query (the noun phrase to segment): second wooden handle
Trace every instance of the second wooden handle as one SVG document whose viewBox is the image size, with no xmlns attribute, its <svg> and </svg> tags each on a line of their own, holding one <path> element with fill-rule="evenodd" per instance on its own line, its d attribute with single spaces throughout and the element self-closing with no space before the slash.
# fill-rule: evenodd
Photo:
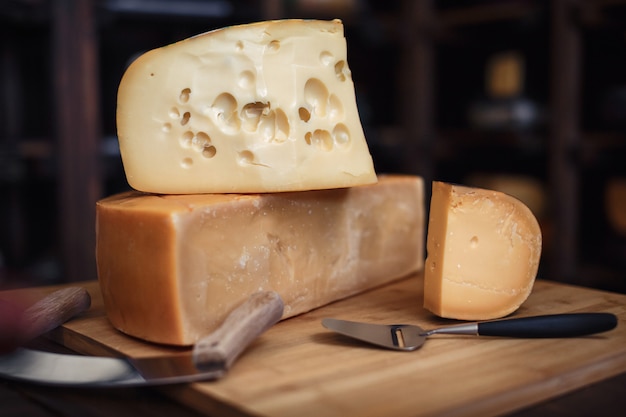
<svg viewBox="0 0 626 417">
<path fill-rule="evenodd" d="M 284 305 L 280 295 L 273 291 L 253 293 L 245 302 L 230 313 L 220 327 L 212 333 L 195 343 L 193 355 L 196 366 L 201 369 L 228 369 L 236 359 L 247 347 L 251 342 L 280 320 L 283 314 Z"/>
</svg>

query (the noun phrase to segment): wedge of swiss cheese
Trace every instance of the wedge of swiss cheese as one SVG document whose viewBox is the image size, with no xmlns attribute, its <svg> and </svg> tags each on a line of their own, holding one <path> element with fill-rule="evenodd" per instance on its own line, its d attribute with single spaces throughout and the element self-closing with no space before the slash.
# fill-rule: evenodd
<svg viewBox="0 0 626 417">
<path fill-rule="evenodd" d="M 117 124 L 120 149 L 127 180 L 134 189 L 147 192 L 180 194 L 203 193 L 251 193 L 338 188 L 376 183 L 376 176 L 359 117 L 351 74 L 347 61 L 347 50 L 341 21 L 283 20 L 228 27 L 196 36 L 143 54 L 130 65 L 120 82 L 117 106 Z"/>
<path fill-rule="evenodd" d="M 285 302 L 284 319 L 405 276 L 423 268 L 424 224 L 423 182 L 421 178 L 410 176 L 381 176 L 378 184 L 340 189 L 280 193 L 248 194 L 162 195 L 128 192 L 106 198 L 97 203 L 97 263 L 99 280 L 108 317 L 115 327 L 132 336 L 155 342 L 176 345 L 189 345 L 218 326 L 229 312 L 251 294 L 260 290 L 276 290 Z"/>
<path fill-rule="evenodd" d="M 542 249 L 542 235 L 538 222 L 529 208 L 520 201 L 501 192 L 433 181 L 427 240 L 427 255 L 424 272 L 424 307 L 440 317 L 467 320 L 485 320 L 503 317 L 518 309 L 530 294 L 537 274 Z"/>
</svg>

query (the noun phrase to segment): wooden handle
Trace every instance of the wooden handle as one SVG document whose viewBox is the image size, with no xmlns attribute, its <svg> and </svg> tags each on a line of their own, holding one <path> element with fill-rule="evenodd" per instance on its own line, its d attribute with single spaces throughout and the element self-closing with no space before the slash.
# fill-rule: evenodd
<svg viewBox="0 0 626 417">
<path fill-rule="evenodd" d="M 245 302 L 230 313 L 220 327 L 212 333 L 198 341 L 194 347 L 193 355 L 196 366 L 201 369 L 228 369 L 236 359 L 247 347 L 251 342 L 281 319 L 284 307 L 283 302 L 279 294 L 273 291 L 254 293 Z"/>
<path fill-rule="evenodd" d="M 88 292 L 84 288 L 76 287 L 69 287 L 55 291 L 37 302 L 25 310 L 20 322 L 22 326 L 22 330 L 20 333 L 20 342 L 24 343 L 45 333 L 57 327 L 76 315 L 85 311 L 91 306 L 91 298 Z"/>
</svg>

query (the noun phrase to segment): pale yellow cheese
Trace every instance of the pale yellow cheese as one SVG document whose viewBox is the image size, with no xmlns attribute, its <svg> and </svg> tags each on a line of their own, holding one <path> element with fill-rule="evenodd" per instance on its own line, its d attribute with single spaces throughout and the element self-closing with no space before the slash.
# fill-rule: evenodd
<svg viewBox="0 0 626 417">
<path fill-rule="evenodd" d="M 376 183 L 376 176 L 359 117 L 351 74 L 347 61 L 347 49 L 341 21 L 287 20 L 263 22 L 220 29 L 145 53 L 131 64 L 120 82 L 117 107 L 117 127 L 121 154 L 128 182 L 134 189 L 156 193 L 250 193 L 337 188 Z"/>
<path fill-rule="evenodd" d="M 97 263 L 99 280 L 108 317 L 114 326 L 125 333 L 154 342 L 179 345 L 191 344 L 221 323 L 229 311 L 251 294 L 260 290 L 276 290 L 285 302 L 284 318 L 290 317 L 399 278 L 423 268 L 424 232 L 424 199 L 422 178 L 410 176 L 381 176 L 380 182 L 374 185 L 329 190 L 241 195 L 212 194 L 200 195 L 159 195 L 128 192 L 103 199 L 97 203 Z"/>
<path fill-rule="evenodd" d="M 542 234 L 536 219 L 528 207 L 515 198 L 500 192 L 439 182 L 433 182 L 427 241 L 427 255 L 424 271 L 424 307 L 440 317 L 468 320 L 483 320 L 503 317 L 518 309 L 531 293 L 538 269 L 542 245 Z"/>
</svg>

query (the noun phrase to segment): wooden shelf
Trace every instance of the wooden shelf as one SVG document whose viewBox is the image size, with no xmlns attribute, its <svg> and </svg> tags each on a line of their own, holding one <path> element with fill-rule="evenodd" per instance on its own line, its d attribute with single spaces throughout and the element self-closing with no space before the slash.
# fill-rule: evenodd
<svg viewBox="0 0 626 417">
<path fill-rule="evenodd" d="M 103 153 L 103 136 L 115 133 L 114 109 L 118 80 L 112 75 L 111 65 L 123 72 L 123 63 L 108 61 L 102 37 L 118 33 L 114 30 L 107 32 L 107 25 L 121 24 L 122 28 L 132 28 L 133 19 L 153 28 L 158 43 L 167 42 L 162 36 L 171 35 L 170 26 L 174 13 L 181 34 L 190 28 L 181 22 L 191 19 L 199 27 L 209 29 L 208 18 L 227 26 L 237 19 L 263 19 L 265 13 L 270 14 L 277 1 L 257 2 L 238 1 L 240 15 L 235 14 L 234 0 L 199 1 L 196 5 L 201 13 L 190 13 L 181 8 L 193 5 L 188 2 L 174 5 L 166 1 L 144 2 L 143 6 L 156 6 L 158 10 L 129 9 L 130 2 L 111 0 L 24 0 L 11 2 L 0 8 L 0 18 L 8 35 L 0 43 L 0 75 L 7 94 L 0 99 L 2 148 L 7 149 L 20 170 L 2 185 L 11 188 L 9 197 L 1 209 L 20 219 L 9 218 L 11 232 L 2 238 L 2 255 L 14 252 L 12 240 L 21 248 L 41 245 L 26 230 L 35 221 L 24 214 L 24 205 L 32 204 L 21 196 L 21 186 L 36 189 L 43 184 L 49 191 L 38 204 L 41 210 L 52 214 L 54 220 L 48 222 L 45 233 L 54 239 L 43 255 L 56 258 L 60 279 L 69 282 L 95 278 L 95 203 L 114 187 L 121 187 L 119 155 L 116 164 L 108 153 Z M 20 256 L 20 260 L 7 259 L 6 268 L 29 268 Z M 152 36 L 142 27 L 135 39 L 147 45 Z M 113 49 L 125 49 L 127 39 L 120 37 Z M 226 9 L 230 9 L 228 22 L 220 12 Z M 32 166 L 45 166 L 45 170 L 37 169 L 33 178 Z"/>
<path fill-rule="evenodd" d="M 373 119 L 372 131 L 383 131 L 380 144 L 372 142 L 372 150 L 380 155 L 380 164 L 391 170 L 424 176 L 428 196 L 431 180 L 477 168 L 530 173 L 549 186 L 553 242 L 548 250 L 551 277 L 578 284 L 578 262 L 586 256 L 581 249 L 586 238 L 581 205 L 588 201 L 588 172 L 600 175 L 626 172 L 626 133 L 615 124 L 612 130 L 587 115 L 595 106 L 596 83 L 606 82 L 604 73 L 626 85 L 626 77 L 613 62 L 622 55 L 590 46 L 590 35 L 600 45 L 605 36 L 621 35 L 614 43 L 622 46 L 626 18 L 626 0 L 533 0 L 471 1 L 404 0 L 392 5 L 367 7 L 345 20 L 358 98 L 366 100 L 380 120 Z M 14 63 L 17 47 L 11 46 L 12 36 L 4 36 L 1 75 L 11 75 L 20 82 L 4 82 L 10 86 L 28 84 L 27 97 L 45 90 L 48 101 L 33 101 L 34 112 L 12 116 L 15 109 L 7 100 L 0 102 L 3 120 L 12 120 L 0 128 L 5 139 L 1 146 L 18 156 L 20 164 L 45 165 L 47 170 L 37 173 L 46 184 L 53 180 L 55 200 L 50 203 L 59 214 L 54 230 L 64 240 L 58 249 L 66 281 L 94 277 L 93 244 L 94 202 L 119 184 L 120 162 L 116 155 L 102 155 L 102 138 L 115 135 L 115 92 L 129 54 L 207 25 L 205 19 L 193 19 L 193 28 L 184 25 L 184 16 L 115 10 L 123 1 L 92 0 L 14 1 L 0 9 L 0 17 L 28 36 L 29 48 L 37 43 L 41 48 L 32 55 L 47 76 L 31 82 L 33 70 L 24 72 Z M 524 52 L 528 66 L 527 94 L 548 113 L 544 123 L 529 130 L 483 130 L 469 127 L 467 108 L 483 92 L 484 62 L 492 53 L 510 48 Z M 289 16 L 286 2 L 241 0 L 232 22 L 307 16 Z M 170 18 L 179 24 L 174 28 L 159 28 Z M 217 17 L 216 25 L 229 24 L 223 17 Z M 610 65 L 603 65 L 602 56 L 611 58 Z M 386 130 L 381 124 L 394 126 Z"/>
<path fill-rule="evenodd" d="M 494 131 L 474 129 L 469 128 L 467 129 L 447 129 L 439 131 L 443 147 L 459 149 L 461 152 L 469 148 L 492 148 L 495 150 L 499 149 L 531 154 L 537 154 L 545 151 L 545 147 L 547 142 L 547 136 L 545 133 L 532 131 L 500 130 Z"/>
<path fill-rule="evenodd" d="M 597 167 L 601 169 L 626 172 L 626 164 L 623 162 L 626 161 L 626 132 L 622 133 L 614 132 L 583 132 L 580 145 L 576 151 L 576 158 L 580 161 L 582 166 L 586 168 L 590 168 Z"/>
<path fill-rule="evenodd" d="M 488 2 L 483 4 L 467 5 L 455 5 L 447 7 L 441 7 L 437 10 L 438 20 L 439 24 L 444 28 L 451 29 L 470 26 L 482 25 L 497 22 L 510 22 L 533 17 L 544 8 L 543 4 L 524 1 L 505 1 L 503 2 Z"/>
<path fill-rule="evenodd" d="M 585 229 L 581 227 L 589 178 L 584 177 L 584 171 L 620 171 L 626 156 L 626 135 L 618 131 L 586 130 L 581 121 L 586 83 L 582 69 L 588 57 L 583 38 L 587 29 L 603 30 L 605 25 L 613 27 L 620 21 L 610 17 L 626 15 L 626 1 L 597 1 L 581 2 L 573 0 L 529 1 L 513 1 L 497 2 L 446 2 L 426 1 L 406 10 L 405 32 L 411 35 L 405 42 L 421 46 L 405 48 L 405 53 L 414 54 L 419 58 L 404 60 L 413 66 L 405 83 L 416 87 L 406 90 L 406 94 L 413 95 L 421 88 L 422 99 L 404 119 L 404 129 L 412 139 L 412 146 L 425 163 L 413 166 L 414 171 L 430 180 L 435 176 L 456 172 L 460 175 L 474 164 L 478 166 L 501 167 L 509 163 L 503 170 L 517 170 L 524 161 L 543 165 L 537 172 L 549 187 L 551 244 L 546 250 L 549 255 L 549 276 L 566 282 L 590 284 L 587 279 L 582 279 L 579 263 L 588 261 L 582 251 Z M 526 88 L 536 88 L 537 81 L 544 83 L 535 91 L 545 103 L 547 117 L 545 126 L 529 131 L 490 131 L 464 128 L 466 109 L 483 82 L 481 61 L 491 53 L 507 47 L 522 51 L 533 68 L 535 77 Z M 440 94 L 437 88 L 444 89 L 445 95 Z M 445 122 L 456 127 L 447 129 Z M 452 57 L 447 59 L 436 59 L 441 56 Z"/>
</svg>

